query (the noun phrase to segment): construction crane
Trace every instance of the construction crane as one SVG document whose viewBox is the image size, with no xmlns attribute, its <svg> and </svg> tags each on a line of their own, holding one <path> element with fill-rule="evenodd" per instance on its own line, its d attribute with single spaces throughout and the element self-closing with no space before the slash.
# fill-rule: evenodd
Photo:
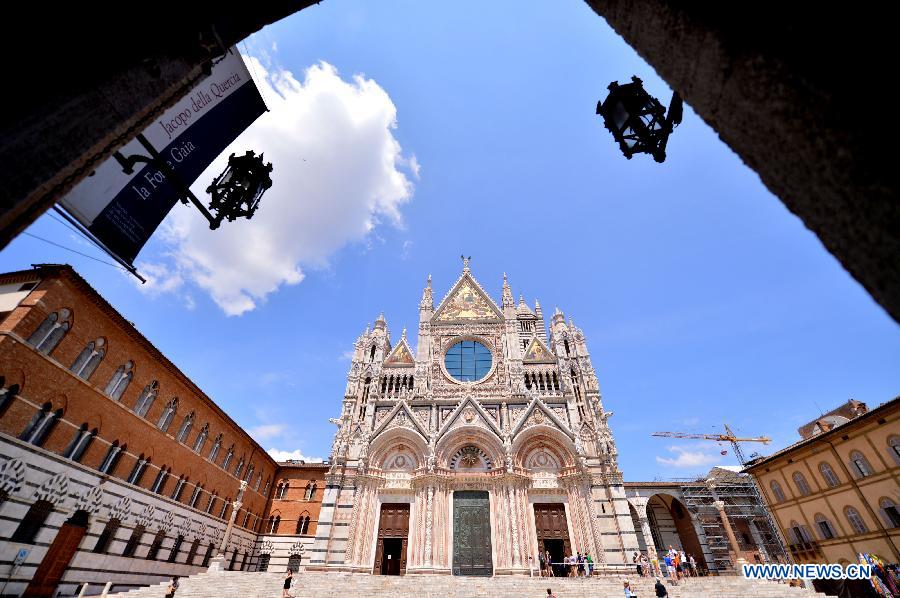
<svg viewBox="0 0 900 598">
<path fill-rule="evenodd" d="M 760 442 L 766 444 L 771 443 L 771 438 L 765 436 L 755 437 L 737 437 L 726 423 L 724 425 L 726 434 L 702 434 L 678 432 L 655 432 L 651 436 L 687 439 L 710 440 L 722 442 L 730 442 L 737 457 L 742 466 L 746 463 L 743 453 L 738 442 Z"/>
</svg>

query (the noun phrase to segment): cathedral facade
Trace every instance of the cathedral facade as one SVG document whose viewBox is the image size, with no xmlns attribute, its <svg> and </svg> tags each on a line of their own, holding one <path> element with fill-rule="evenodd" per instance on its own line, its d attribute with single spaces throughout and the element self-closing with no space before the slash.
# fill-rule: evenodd
<svg viewBox="0 0 900 598">
<path fill-rule="evenodd" d="M 435 308 L 430 276 L 419 305 L 419 324 L 416 348 L 409 344 L 405 329 L 394 346 L 383 315 L 357 339 L 340 415 L 331 422 L 337 425 L 316 536 L 308 558 L 308 567 L 383 574 L 439 573 L 461 575 L 529 574 L 540 552 L 550 552 L 555 563 L 576 552 L 590 555 L 599 570 L 624 567 L 639 545 L 617 462 L 617 453 L 584 335 L 557 309 L 547 325 L 538 302 L 531 309 L 521 297 L 517 304 L 505 276 L 499 305 L 477 282 L 465 259 L 462 274 Z"/>
</svg>

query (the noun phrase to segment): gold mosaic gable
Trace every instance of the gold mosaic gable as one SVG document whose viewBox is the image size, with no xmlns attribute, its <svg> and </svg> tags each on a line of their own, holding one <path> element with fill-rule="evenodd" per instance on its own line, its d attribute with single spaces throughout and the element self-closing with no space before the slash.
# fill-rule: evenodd
<svg viewBox="0 0 900 598">
<path fill-rule="evenodd" d="M 478 287 L 467 274 L 457 285 L 451 294 L 444 301 L 433 318 L 438 321 L 481 320 L 494 320 L 502 318 L 502 314 L 497 309 L 492 302 Z"/>
<path fill-rule="evenodd" d="M 542 342 L 538 338 L 534 338 L 527 349 L 523 361 L 526 362 L 555 362 L 556 358 Z"/>
<path fill-rule="evenodd" d="M 385 361 L 386 364 L 391 365 L 416 365 L 408 347 L 405 342 L 401 342 L 392 352 Z"/>
</svg>

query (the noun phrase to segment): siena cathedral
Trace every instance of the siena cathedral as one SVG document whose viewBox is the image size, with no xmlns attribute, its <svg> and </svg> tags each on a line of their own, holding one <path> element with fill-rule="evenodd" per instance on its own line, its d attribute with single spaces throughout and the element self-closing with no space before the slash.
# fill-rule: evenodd
<svg viewBox="0 0 900 598">
<path fill-rule="evenodd" d="M 549 334 L 539 302 L 531 309 L 522 298 L 516 304 L 505 276 L 499 306 L 472 275 L 466 259 L 461 276 L 435 308 L 430 276 L 419 305 L 419 324 L 416 348 L 409 345 L 405 329 L 394 346 L 383 315 L 356 340 L 340 417 L 332 420 L 337 426 L 316 537 L 310 555 L 309 567 L 387 574 L 440 573 L 459 575 L 527 574 L 539 551 L 549 551 L 554 562 L 576 552 L 591 555 L 597 567 L 624 565 L 639 546 L 617 462 L 617 452 L 584 336 L 558 309 L 549 320 Z"/>
</svg>

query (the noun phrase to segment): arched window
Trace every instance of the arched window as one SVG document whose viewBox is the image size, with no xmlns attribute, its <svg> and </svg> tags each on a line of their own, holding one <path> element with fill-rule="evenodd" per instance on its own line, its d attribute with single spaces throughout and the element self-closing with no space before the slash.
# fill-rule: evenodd
<svg viewBox="0 0 900 598">
<path fill-rule="evenodd" d="M 114 400 L 119 401 L 133 378 L 133 369 L 134 365 L 132 361 L 127 361 L 126 363 L 118 367 L 116 371 L 110 379 L 106 387 L 105 392 L 108 396 Z"/>
<path fill-rule="evenodd" d="M 788 531 L 794 544 L 809 543 L 812 541 L 812 537 L 807 528 L 792 520 Z"/>
<path fill-rule="evenodd" d="M 188 480 L 183 476 L 180 476 L 172 493 L 170 497 L 174 500 L 179 501 L 184 488 L 186 485 Z"/>
<path fill-rule="evenodd" d="M 55 348 L 66 334 L 71 327 L 71 314 L 70 310 L 65 308 L 49 314 L 42 323 L 28 339 L 27 342 L 40 352 L 49 355 Z"/>
<path fill-rule="evenodd" d="M 900 436 L 893 435 L 888 439 L 889 451 L 890 455 L 896 465 L 900 465 Z"/>
<path fill-rule="evenodd" d="M 14 384 L 6 388 L 2 387 L 4 382 L 1 376 L 0 378 L 0 417 L 4 414 L 6 410 L 12 403 L 13 398 L 18 395 L 20 388 L 18 384 Z"/>
<path fill-rule="evenodd" d="M 151 492 L 161 494 L 163 491 L 166 482 L 172 468 L 167 469 L 164 465 L 159 471 L 155 479 L 153 484 L 150 489 Z"/>
<path fill-rule="evenodd" d="M 42 407 L 32 418 L 21 434 L 19 435 L 19 439 L 37 446 L 42 446 L 47 437 L 63 414 L 63 409 L 58 409 L 52 412 L 52 406 L 50 402 L 46 402 Z"/>
<path fill-rule="evenodd" d="M 153 380 L 144 388 L 135 406 L 134 410 L 137 415 L 142 417 L 146 416 L 158 395 L 159 385 L 157 381 Z"/>
<path fill-rule="evenodd" d="M 564 339 L 564 347 L 565 353 L 568 357 L 570 354 L 570 348 L 569 343 L 567 339 Z"/>
<path fill-rule="evenodd" d="M 123 557 L 133 557 L 145 531 L 145 526 L 140 524 L 135 526 L 129 539 L 123 551 Z"/>
<path fill-rule="evenodd" d="M 770 484 L 770 488 L 774 497 L 776 502 L 781 502 L 785 501 L 785 496 L 781 488 L 780 484 L 776 481 L 772 481 Z"/>
<path fill-rule="evenodd" d="M 252 477 L 255 467 L 255 465 L 251 463 L 248 468 L 244 480 L 248 482 L 248 485 Z"/>
<path fill-rule="evenodd" d="M 851 526 L 856 534 L 863 534 L 868 532 L 867 526 L 857 510 L 853 507 L 845 507 L 845 514 Z"/>
<path fill-rule="evenodd" d="M 888 498 L 883 498 L 879 503 L 882 513 L 882 517 L 884 520 L 887 528 L 895 528 L 900 527 L 900 514 L 894 501 Z"/>
<path fill-rule="evenodd" d="M 213 542 L 210 542 L 207 547 L 201 566 L 204 568 L 208 567 L 210 559 L 211 559 L 214 548 Z"/>
<path fill-rule="evenodd" d="M 164 432 L 166 432 L 171 424 L 177 411 L 178 403 L 178 397 L 173 397 L 167 404 L 157 423 L 158 428 Z"/>
<path fill-rule="evenodd" d="M 168 562 L 172 563 L 176 562 L 177 556 L 179 552 L 184 539 L 184 535 L 177 535 L 169 555 Z"/>
<path fill-rule="evenodd" d="M 208 436 L 209 432 L 209 424 L 205 423 L 201 429 L 195 441 L 194 446 L 194 452 L 200 453 L 202 450 Z"/>
<path fill-rule="evenodd" d="M 245 514 L 244 521 L 243 519 L 242 527 L 247 528 L 248 524 L 251 514 L 252 513 L 248 510 Z"/>
<path fill-rule="evenodd" d="M 287 489 L 287 484 L 284 482 L 279 482 L 276 489 L 275 498 L 277 500 L 282 500 L 285 498 L 285 494 Z"/>
<path fill-rule="evenodd" d="M 146 458 L 142 453 L 137 460 L 127 480 L 129 484 L 139 485 L 147 465 L 150 461 L 150 458 Z"/>
<path fill-rule="evenodd" d="M 296 534 L 300 535 L 304 535 L 308 533 L 310 518 L 308 512 L 304 511 L 299 517 L 297 525 Z"/>
<path fill-rule="evenodd" d="M 264 497 L 268 497 L 269 490 L 271 485 L 271 478 L 267 478 L 266 481 L 264 489 L 262 493 Z"/>
<path fill-rule="evenodd" d="M 73 373 L 85 380 L 88 380 L 105 355 L 105 338 L 99 338 L 88 343 L 75 359 L 70 368 Z"/>
<path fill-rule="evenodd" d="M 153 541 L 150 546 L 146 558 L 148 560 L 156 560 L 159 551 L 165 538 L 165 533 L 163 530 L 159 530 L 155 536 Z"/>
<path fill-rule="evenodd" d="M 830 521 L 821 514 L 816 514 L 815 516 L 816 526 L 818 527 L 819 533 L 823 540 L 828 540 L 834 538 L 836 535 L 835 531 Z"/>
<path fill-rule="evenodd" d="M 53 504 L 43 499 L 33 503 L 9 540 L 13 543 L 23 543 L 30 544 L 34 543 L 35 538 L 53 509 Z"/>
<path fill-rule="evenodd" d="M 188 507 L 194 508 L 198 500 L 203 488 L 203 484 L 199 484 L 195 486 L 195 487 L 189 500 Z"/>
<path fill-rule="evenodd" d="M 95 437 L 98 431 L 96 428 L 88 431 L 88 424 L 84 423 L 75 433 L 72 439 L 63 454 L 63 457 L 68 458 L 76 462 L 79 462 L 87 448 Z"/>
<path fill-rule="evenodd" d="M 221 511 L 219 515 L 219 518 L 224 519 L 231 501 L 230 497 L 227 497 L 224 502 Z"/>
<path fill-rule="evenodd" d="M 828 487 L 835 487 L 839 485 L 839 480 L 835 473 L 829 464 L 825 462 L 820 464 L 819 469 L 825 482 Z"/>
<path fill-rule="evenodd" d="M 872 475 L 873 471 L 866 458 L 858 451 L 854 451 L 850 453 L 851 465 L 851 469 L 857 477 L 862 478 Z"/>
<path fill-rule="evenodd" d="M 262 481 L 262 475 L 260 472 L 257 477 L 256 484 L 255 482 L 254 489 L 256 491 L 258 491 Z"/>
<path fill-rule="evenodd" d="M 234 445 L 232 444 L 229 448 L 225 457 L 222 464 L 223 469 L 227 470 L 232 459 L 234 454 Z"/>
<path fill-rule="evenodd" d="M 272 534 L 276 534 L 278 532 L 278 528 L 280 523 L 280 516 L 270 516 L 269 520 L 268 533 Z"/>
<path fill-rule="evenodd" d="M 210 462 L 214 463 L 221 448 L 222 442 L 222 433 L 219 433 L 214 440 L 214 444 L 209 453 L 208 458 Z"/>
<path fill-rule="evenodd" d="M 316 488 L 316 484 L 313 480 L 307 484 L 306 489 L 304 500 L 309 501 L 313 500 L 315 494 Z"/>
<path fill-rule="evenodd" d="M 106 554 L 113 539 L 114 539 L 121 522 L 118 518 L 111 518 L 106 524 L 103 530 L 99 536 L 97 542 L 93 548 L 92 552 L 99 554 Z"/>
<path fill-rule="evenodd" d="M 234 476 L 240 479 L 241 474 L 243 470 L 244 464 L 245 464 L 244 457 L 242 456 L 239 461 L 235 469 Z"/>
<path fill-rule="evenodd" d="M 810 489 L 806 480 L 804 476 L 801 472 L 795 472 L 792 477 L 798 491 L 801 496 L 806 496 L 810 494 Z"/>
<path fill-rule="evenodd" d="M 205 510 L 206 513 L 209 514 L 211 513 L 215 504 L 215 502 L 217 498 L 217 493 L 213 492 L 210 496 L 207 506 Z"/>
<path fill-rule="evenodd" d="M 178 441 L 184 443 L 187 439 L 191 431 L 193 425 L 193 421 L 196 413 L 192 410 L 189 414 L 184 417 L 183 422 L 180 427 L 176 438 Z"/>
<path fill-rule="evenodd" d="M 115 440 L 110 446 L 104 459 L 98 469 L 101 473 L 112 473 L 114 470 L 122 453 L 127 450 L 127 445 L 120 446 L 118 440 Z"/>
<path fill-rule="evenodd" d="M 369 359 L 370 362 L 374 360 L 376 352 L 376 345 L 373 344 L 371 348 Z"/>
<path fill-rule="evenodd" d="M 200 538 L 196 536 L 192 543 L 185 561 L 185 564 L 189 565 L 193 565 L 200 543 Z"/>
</svg>

